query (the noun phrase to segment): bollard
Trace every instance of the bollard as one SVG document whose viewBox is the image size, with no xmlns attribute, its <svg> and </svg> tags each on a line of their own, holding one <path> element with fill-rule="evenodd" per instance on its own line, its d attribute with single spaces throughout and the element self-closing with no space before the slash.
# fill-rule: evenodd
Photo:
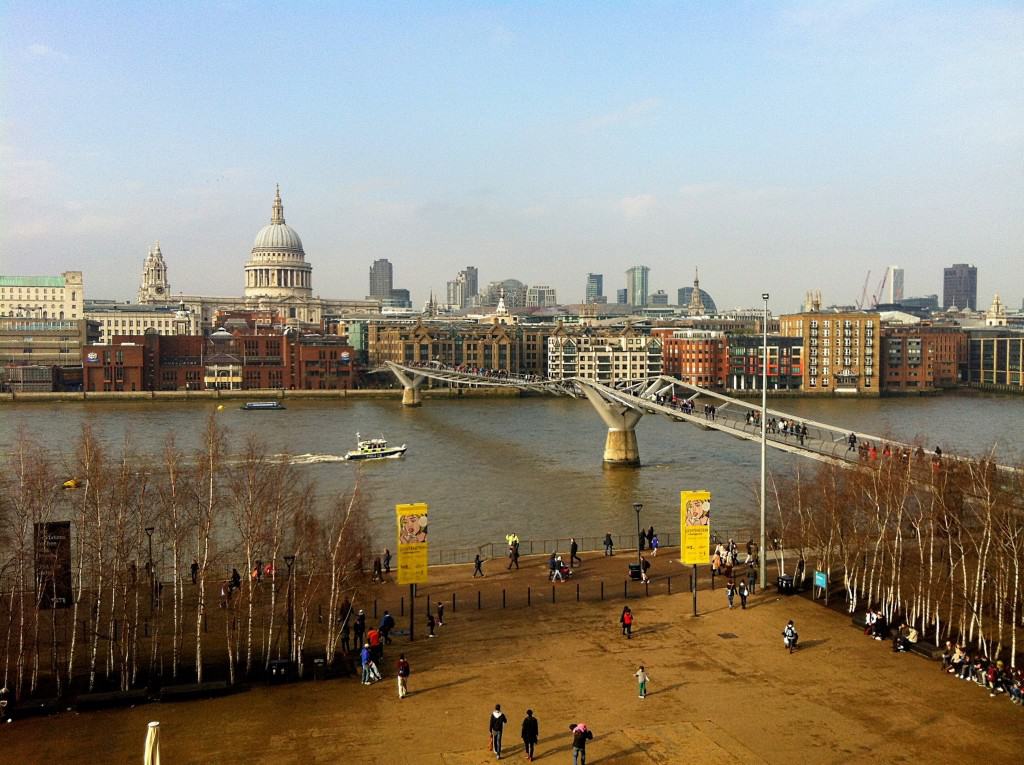
<svg viewBox="0 0 1024 765">
<path fill-rule="evenodd" d="M 478 589 L 478 610 L 482 609 L 482 604 L 481 593 Z"/>
<path fill-rule="evenodd" d="M 672 580 L 670 575 L 667 580 L 667 584 L 668 592 L 669 596 L 672 592 Z"/>
<path fill-rule="evenodd" d="M 451 598 L 452 604 L 451 606 L 453 613 L 456 609 L 456 595 L 453 591 Z"/>
<path fill-rule="evenodd" d="M 628 580 L 624 580 L 624 589 L 623 587 L 624 595 L 624 599 L 628 599 Z"/>
<path fill-rule="evenodd" d="M 580 586 L 578 582 L 576 584 L 576 599 L 578 603 L 580 600 Z"/>
<path fill-rule="evenodd" d="M 377 599 L 374 599 L 373 606 L 373 615 L 374 619 L 376 619 L 378 615 L 378 603 Z"/>
<path fill-rule="evenodd" d="M 603 580 L 601 580 L 600 585 L 600 600 L 604 601 L 604 584 Z"/>
<path fill-rule="evenodd" d="M 404 606 L 404 597 L 403 595 L 400 599 L 400 616 L 404 616 L 405 611 Z"/>
<path fill-rule="evenodd" d="M 532 596 L 531 589 L 532 588 L 528 587 L 527 592 L 527 605 L 530 606 L 532 605 Z"/>
<path fill-rule="evenodd" d="M 555 587 L 552 583 L 551 590 L 551 602 L 554 603 L 556 602 L 556 596 Z"/>
<path fill-rule="evenodd" d="M 506 591 L 503 587 L 502 594 L 502 609 L 506 608 Z"/>
<path fill-rule="evenodd" d="M 649 581 L 645 581 L 644 583 L 645 587 L 645 596 L 649 598 Z"/>
</svg>

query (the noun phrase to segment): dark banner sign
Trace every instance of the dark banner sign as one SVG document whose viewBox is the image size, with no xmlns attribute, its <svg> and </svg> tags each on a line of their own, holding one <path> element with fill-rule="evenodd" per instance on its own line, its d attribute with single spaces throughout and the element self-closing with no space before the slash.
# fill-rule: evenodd
<svg viewBox="0 0 1024 765">
<path fill-rule="evenodd" d="M 34 524 L 35 544 L 35 575 L 40 605 L 41 609 L 60 608 L 68 608 L 72 600 L 71 535 L 71 522 L 61 522 L 40 523 Z"/>
</svg>

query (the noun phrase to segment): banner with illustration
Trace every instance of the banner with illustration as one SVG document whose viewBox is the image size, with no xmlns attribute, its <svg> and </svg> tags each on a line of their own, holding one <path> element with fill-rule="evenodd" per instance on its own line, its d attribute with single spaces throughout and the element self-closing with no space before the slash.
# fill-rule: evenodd
<svg viewBox="0 0 1024 765">
<path fill-rule="evenodd" d="M 710 523 L 711 493 L 707 491 L 681 491 L 681 562 L 686 565 L 703 565 L 708 563 L 710 558 Z"/>
<path fill-rule="evenodd" d="M 428 547 L 428 505 L 424 503 L 396 504 L 398 565 L 398 584 L 418 584 L 427 582 Z"/>
</svg>

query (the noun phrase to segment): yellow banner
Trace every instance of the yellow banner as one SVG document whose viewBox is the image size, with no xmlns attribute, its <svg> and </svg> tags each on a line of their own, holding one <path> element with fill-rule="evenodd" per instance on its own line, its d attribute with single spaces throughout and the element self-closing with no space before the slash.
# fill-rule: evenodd
<svg viewBox="0 0 1024 765">
<path fill-rule="evenodd" d="M 396 505 L 398 565 L 398 584 L 418 584 L 427 582 L 428 560 L 428 505 L 424 503 Z"/>
<path fill-rule="evenodd" d="M 681 562 L 686 565 L 706 565 L 710 559 L 710 523 L 711 493 L 707 491 L 681 491 Z"/>
</svg>

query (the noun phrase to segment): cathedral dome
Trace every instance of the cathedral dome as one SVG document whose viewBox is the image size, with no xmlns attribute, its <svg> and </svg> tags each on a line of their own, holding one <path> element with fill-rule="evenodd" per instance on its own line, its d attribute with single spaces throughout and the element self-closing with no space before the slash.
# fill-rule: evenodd
<svg viewBox="0 0 1024 765">
<path fill-rule="evenodd" d="M 254 239 L 253 250 L 295 251 L 302 252 L 303 246 L 299 235 L 289 226 L 285 223 L 279 189 L 275 196 L 271 223 L 260 230 Z"/>
<path fill-rule="evenodd" d="M 306 262 L 301 239 L 293 229 L 286 225 L 279 188 L 275 193 L 271 222 L 259 231 L 254 241 L 249 261 L 245 268 L 246 278 L 245 295 L 247 299 L 311 297 L 312 291 L 311 276 L 312 266 Z"/>
<path fill-rule="evenodd" d="M 254 241 L 253 249 L 286 250 L 295 250 L 302 251 L 303 247 L 300 237 L 290 226 L 283 224 L 271 224 L 264 227 L 259 231 Z"/>
</svg>

